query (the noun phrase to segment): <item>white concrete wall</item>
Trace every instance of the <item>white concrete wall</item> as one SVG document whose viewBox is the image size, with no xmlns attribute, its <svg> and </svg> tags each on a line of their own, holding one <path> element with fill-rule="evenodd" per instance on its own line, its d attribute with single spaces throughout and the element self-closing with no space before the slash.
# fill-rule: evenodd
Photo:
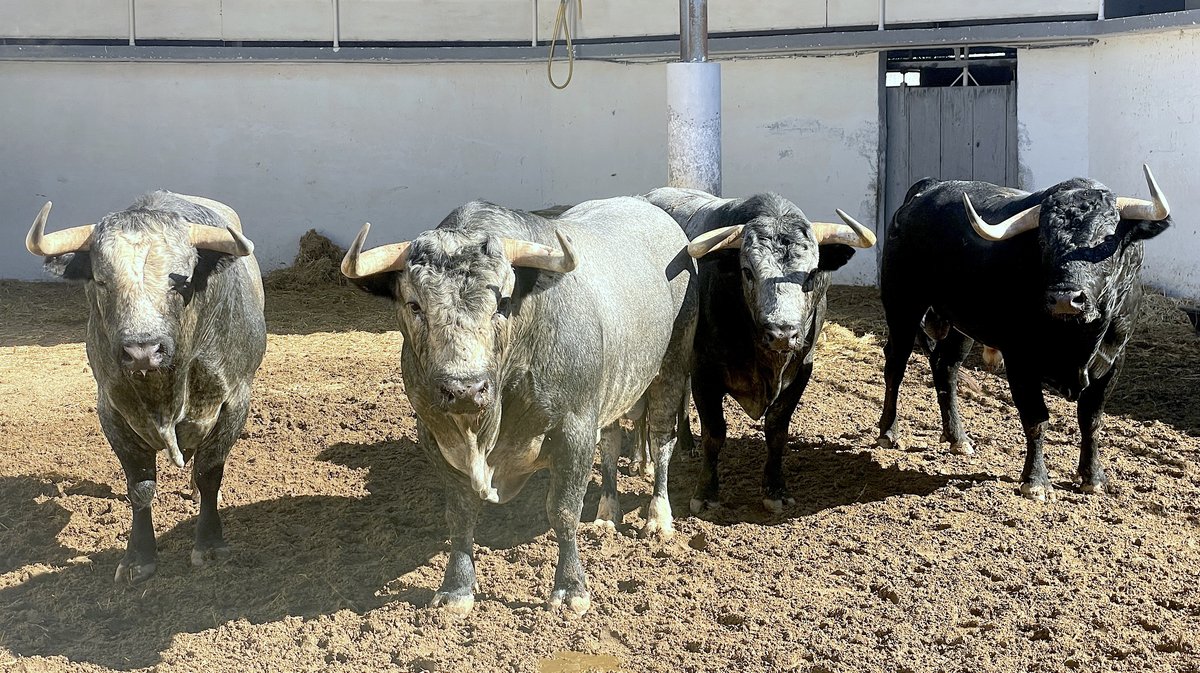
<svg viewBox="0 0 1200 673">
<path fill-rule="evenodd" d="M 1018 56 L 1019 120 L 1022 130 L 1021 163 L 1025 189 L 1038 189 L 1072 176 L 1081 175 L 1095 178 L 1123 195 L 1148 197 L 1141 168 L 1147 162 L 1171 202 L 1174 226 L 1148 244 L 1144 280 L 1173 294 L 1200 300 L 1200 192 L 1195 165 L 1200 154 L 1200 81 L 1194 75 L 1200 60 L 1200 30 L 1174 30 L 1104 39 L 1090 47 L 1047 50 L 1022 50 Z"/>
<path fill-rule="evenodd" d="M 220 199 L 238 210 L 265 269 L 290 262 L 299 236 L 310 227 L 322 230 L 344 245 L 364 220 L 374 222 L 373 242 L 409 237 L 433 226 L 454 207 L 474 197 L 525 208 L 645 191 L 666 182 L 665 66 L 578 62 L 573 84 L 562 93 L 548 87 L 543 64 L 440 64 L 88 63 L 0 62 L 0 235 L 0 278 L 41 278 L 40 261 L 23 250 L 22 238 L 43 201 L 55 201 L 49 229 L 82 224 L 128 205 L 140 192 L 161 187 Z M 877 126 L 876 56 L 736 61 L 724 64 L 725 195 L 773 189 L 796 201 L 810 217 L 829 220 L 838 206 L 866 222 L 874 221 Z M 876 263 L 870 252 L 858 255 L 838 281 L 874 282 Z"/>
</svg>

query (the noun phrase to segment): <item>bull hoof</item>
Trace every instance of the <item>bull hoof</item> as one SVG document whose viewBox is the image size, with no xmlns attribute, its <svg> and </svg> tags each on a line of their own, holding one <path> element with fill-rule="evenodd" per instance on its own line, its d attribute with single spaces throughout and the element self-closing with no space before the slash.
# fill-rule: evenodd
<svg viewBox="0 0 1200 673">
<path fill-rule="evenodd" d="M 147 563 L 139 563 L 123 560 L 118 566 L 114 577 L 114 581 L 119 584 L 125 584 L 136 585 L 148 579 L 154 575 L 156 571 L 156 563 L 152 561 Z"/>
<path fill-rule="evenodd" d="M 563 589 L 555 589 L 547 602 L 547 609 L 554 612 L 562 612 L 569 616 L 583 616 L 590 608 L 590 597 L 587 592 L 579 593 L 573 592 Z"/>
<path fill-rule="evenodd" d="M 902 446 L 899 440 L 889 433 L 884 433 L 879 436 L 876 441 L 877 448 L 887 450 L 901 450 Z"/>
<path fill-rule="evenodd" d="M 457 595 L 440 591 L 434 595 L 429 604 L 429 608 L 436 608 L 455 616 L 465 616 L 471 612 L 475 602 L 472 594 L 468 593 L 464 595 Z"/>
<path fill-rule="evenodd" d="M 600 518 L 597 518 L 592 524 L 597 535 L 604 535 L 616 531 L 616 525 L 614 521 Z"/>
<path fill-rule="evenodd" d="M 191 553 L 190 558 L 192 566 L 197 567 L 202 567 L 211 563 L 223 560 L 231 555 L 231 547 L 226 544 L 222 543 L 217 545 L 211 546 L 204 548 L 194 548 Z"/>
<path fill-rule="evenodd" d="M 781 514 L 785 505 L 794 505 L 796 500 L 789 496 L 776 499 L 774 499 L 767 497 L 762 500 L 763 505 L 765 509 L 774 514 Z"/>
<path fill-rule="evenodd" d="M 1099 480 L 1084 480 L 1081 482 L 1080 489 L 1084 494 L 1105 494 L 1111 492 L 1107 480 L 1097 481 Z"/>
<path fill-rule="evenodd" d="M 1055 498 L 1053 489 L 1048 483 L 1044 484 L 1026 482 L 1022 482 L 1020 489 L 1022 496 L 1032 500 L 1045 503 L 1049 502 L 1053 502 Z"/>
<path fill-rule="evenodd" d="M 689 508 L 692 514 L 698 514 L 707 509 L 718 509 L 721 505 L 719 501 L 715 499 L 699 498 L 692 498 L 689 504 Z"/>
<path fill-rule="evenodd" d="M 956 442 L 951 442 L 950 447 L 951 452 L 957 455 L 975 455 L 975 450 L 973 445 L 969 439 L 964 438 L 963 440 Z"/>
<path fill-rule="evenodd" d="M 649 461 L 643 462 L 636 460 L 630 464 L 630 473 L 635 476 L 641 474 L 647 481 L 653 481 L 655 476 L 655 470 L 654 463 Z"/>
<path fill-rule="evenodd" d="M 642 536 L 647 538 L 653 536 L 665 540 L 671 538 L 675 532 L 670 504 L 665 498 L 655 497 L 650 502 L 647 513 L 647 521 L 642 531 Z"/>
<path fill-rule="evenodd" d="M 619 502 L 615 497 L 602 496 L 598 504 L 598 508 L 595 523 L 598 525 L 604 524 L 610 528 L 615 528 L 615 523 L 621 520 L 621 514 Z"/>
</svg>

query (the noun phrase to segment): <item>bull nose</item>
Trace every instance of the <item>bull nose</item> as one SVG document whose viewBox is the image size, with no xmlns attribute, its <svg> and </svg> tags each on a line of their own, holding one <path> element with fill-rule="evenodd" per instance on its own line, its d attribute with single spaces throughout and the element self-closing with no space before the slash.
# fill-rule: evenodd
<svg viewBox="0 0 1200 673">
<path fill-rule="evenodd" d="M 121 364 L 127 369 L 134 371 L 141 371 L 158 369 L 162 364 L 165 354 L 164 345 L 160 342 L 136 342 L 122 344 Z"/>
<path fill-rule="evenodd" d="M 798 325 L 782 323 L 771 323 L 764 326 L 764 340 L 769 347 L 775 350 L 789 350 L 795 346 L 800 336 L 800 330 Z"/>
<path fill-rule="evenodd" d="M 444 383 L 441 387 L 442 395 L 447 402 L 459 406 L 472 406 L 479 408 L 487 407 L 490 388 L 489 382 L 485 379 L 473 381 L 451 381 Z"/>
<path fill-rule="evenodd" d="M 1081 290 L 1060 290 L 1047 292 L 1047 306 L 1053 315 L 1072 316 L 1081 314 L 1087 306 L 1086 294 Z"/>
</svg>

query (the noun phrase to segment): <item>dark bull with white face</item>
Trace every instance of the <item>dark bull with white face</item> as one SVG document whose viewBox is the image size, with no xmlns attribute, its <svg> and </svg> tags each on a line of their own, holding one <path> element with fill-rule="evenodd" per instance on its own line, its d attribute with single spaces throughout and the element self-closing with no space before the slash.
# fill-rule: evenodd
<svg viewBox="0 0 1200 673">
<path fill-rule="evenodd" d="M 768 456 L 764 471 L 764 507 L 779 513 L 785 503 L 793 503 L 782 473 L 782 457 L 788 438 L 788 424 L 810 378 L 813 364 L 813 348 L 823 326 L 830 275 L 853 256 L 855 247 L 872 247 L 876 236 L 843 212 L 837 211 L 846 224 L 810 222 L 796 205 L 775 194 L 762 194 L 744 199 L 722 199 L 695 189 L 659 188 L 646 195 L 649 200 L 671 214 L 692 241 L 688 253 L 699 260 L 700 314 L 697 330 L 692 392 L 702 427 L 703 470 L 690 506 L 694 512 L 718 502 L 719 488 L 717 462 L 727 433 L 722 403 L 726 393 L 732 396 L 752 419 L 766 417 L 765 428 Z"/>
<path fill-rule="evenodd" d="M 604 445 L 602 494 L 596 523 L 613 528 L 621 515 L 616 492 L 616 452 L 619 448 L 619 418 L 646 397 L 649 430 L 657 464 L 655 487 L 647 516 L 647 531 L 668 536 L 674 530 L 667 492 L 667 467 L 674 444 L 674 418 L 685 391 L 695 325 L 694 265 L 685 252 L 687 239 L 671 219 L 642 199 L 619 198 L 581 203 L 554 220 L 481 202 L 465 204 L 415 240 L 362 251 L 369 226 L 364 226 L 343 260 L 342 272 L 366 290 L 395 300 L 404 339 L 400 358 L 406 392 L 418 416 L 418 439 L 435 466 L 442 466 L 452 547 L 444 579 L 431 604 L 458 612 L 470 611 L 474 602 L 473 533 L 482 502 L 505 503 L 517 494 L 533 472 L 548 468 L 551 476 L 546 508 L 560 547 L 550 606 L 583 613 L 591 603 L 575 540 L 584 495 L 598 440 Z"/>
<path fill-rule="evenodd" d="M 878 442 L 885 448 L 898 445 L 895 426 L 898 391 L 921 318 L 929 309 L 944 326 L 929 357 L 943 422 L 943 438 L 956 452 L 972 453 L 971 443 L 960 423 L 956 392 L 959 367 L 976 339 L 1003 354 L 1012 395 L 1025 431 L 1028 449 L 1020 489 L 1028 497 L 1045 500 L 1052 494 L 1043 454 L 1043 438 L 1049 417 L 1042 390 L 1044 383 L 1077 403 L 1082 438 L 1078 472 L 1084 492 L 1101 491 L 1108 481 L 1099 461 L 1097 438 L 1105 400 L 1112 391 L 1142 298 L 1138 277 L 1143 257 L 1143 240 L 1156 236 L 1170 225 L 1168 205 L 1147 167 L 1143 169 L 1154 200 L 1119 197 L 1096 181 L 1077 177 L 1032 194 L 987 183 L 925 179 L 913 185 L 889 227 L 883 255 L 881 293 L 889 329 L 885 368 L 886 392 Z"/>
<path fill-rule="evenodd" d="M 263 357 L 266 342 L 261 278 L 250 241 L 242 235 L 240 222 L 234 210 L 214 200 L 159 191 L 143 196 L 128 209 L 107 215 L 97 223 L 46 234 L 44 230 L 51 204 L 44 205 L 26 239 L 30 253 L 44 257 L 46 270 L 67 280 L 85 282 L 89 314 L 86 341 L 88 359 L 98 387 L 97 409 L 101 426 L 126 475 L 134 519 L 125 555 L 116 572 L 117 581 L 142 582 L 156 571 L 156 545 L 150 509 L 156 490 L 156 455 L 162 451 L 179 469 L 194 458 L 192 477 L 201 499 L 192 559 L 194 566 L 216 559 L 227 551 L 216 506 L 226 459 L 246 420 L 252 377 Z"/>
</svg>

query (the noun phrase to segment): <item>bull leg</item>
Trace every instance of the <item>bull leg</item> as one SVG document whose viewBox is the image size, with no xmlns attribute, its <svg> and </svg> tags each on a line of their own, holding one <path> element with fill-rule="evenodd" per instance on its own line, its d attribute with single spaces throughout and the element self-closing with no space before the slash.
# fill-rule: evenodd
<svg viewBox="0 0 1200 673">
<path fill-rule="evenodd" d="M 621 519 L 621 512 L 617 484 L 617 461 L 621 445 L 621 429 L 619 423 L 613 423 L 602 430 L 600 440 L 601 466 L 602 480 L 600 500 L 594 525 L 601 529 L 613 530 Z M 644 416 L 635 423 L 642 425 L 644 421 Z"/>
<path fill-rule="evenodd" d="M 473 609 L 476 578 L 473 556 L 473 541 L 474 531 L 481 507 L 482 500 L 464 484 L 447 477 L 446 482 L 446 505 L 445 514 L 450 534 L 451 546 L 447 566 L 442 583 L 430 602 L 430 607 L 440 607 L 454 614 L 466 615 Z"/>
<path fill-rule="evenodd" d="M 197 522 L 194 546 L 190 556 L 192 565 L 198 567 L 228 556 L 230 548 L 223 536 L 222 523 L 217 509 L 219 494 L 225 467 L 224 459 L 202 468 L 198 461 L 193 469 L 197 487 L 200 493 L 200 510 Z"/>
<path fill-rule="evenodd" d="M 651 453 L 655 463 L 655 478 L 652 497 L 647 510 L 647 519 L 643 534 L 647 536 L 656 535 L 664 540 L 674 535 L 673 514 L 669 499 L 668 484 L 669 463 L 679 440 L 675 435 L 679 430 L 680 409 L 685 407 L 689 382 L 688 377 L 664 370 L 651 386 L 647 414 Z M 683 433 L 690 433 L 689 429 L 684 428 Z"/>
<path fill-rule="evenodd" d="M 685 383 L 683 395 L 681 399 L 677 417 L 677 427 L 676 432 L 677 442 L 676 449 L 686 452 L 688 456 L 693 458 L 697 457 L 697 451 L 690 424 L 690 411 L 691 389 L 690 380 Z"/>
<path fill-rule="evenodd" d="M 128 499 L 132 508 L 132 525 L 125 553 L 117 568 L 114 580 L 118 582 L 139 583 L 153 576 L 156 570 L 156 543 L 152 517 L 152 504 L 156 491 L 156 477 L 155 452 L 147 450 L 118 454 L 127 479 L 128 489 Z"/>
<path fill-rule="evenodd" d="M 921 310 L 911 315 L 906 311 L 898 318 L 893 318 L 894 312 L 888 311 L 888 321 L 889 335 L 884 348 L 885 354 L 885 398 L 879 425 L 880 432 L 876 445 L 883 449 L 900 448 L 895 426 L 899 391 L 917 334 L 920 318 L 925 310 Z"/>
<path fill-rule="evenodd" d="M 956 329 L 950 328 L 946 336 L 936 344 L 930 355 L 930 364 L 942 419 L 943 432 L 942 441 L 949 442 L 951 451 L 956 454 L 969 455 L 975 453 L 972 444 L 962 427 L 957 392 L 959 369 L 973 345 L 974 341 Z"/>
<path fill-rule="evenodd" d="M 218 509 L 221 487 L 227 458 L 245 423 L 249 407 L 249 391 L 248 387 L 227 404 L 205 443 L 198 448 L 195 454 L 192 474 L 200 494 L 200 507 L 191 559 L 192 565 L 198 567 L 229 556 L 230 548 L 223 537 L 223 529 Z"/>
<path fill-rule="evenodd" d="M 561 433 L 547 434 L 546 441 L 553 441 L 549 453 L 551 460 L 549 489 L 546 504 L 546 512 L 557 539 L 559 551 L 554 586 L 547 603 L 548 609 L 557 610 L 564 608 L 576 615 L 583 615 L 590 608 L 590 596 L 586 583 L 586 578 L 578 554 L 577 531 L 591 466 L 595 443 L 595 422 L 583 422 L 576 419 L 570 426 L 564 427 Z"/>
<path fill-rule="evenodd" d="M 701 449 L 703 456 L 701 472 L 690 505 L 691 513 L 696 514 L 706 507 L 710 508 L 719 506 L 719 476 L 718 469 L 719 455 L 725 441 L 727 428 L 722 405 L 725 393 L 724 388 L 715 382 L 693 377 L 692 384 L 692 392 L 701 426 Z"/>
<path fill-rule="evenodd" d="M 1108 478 L 1100 462 L 1098 433 L 1103 423 L 1103 409 L 1107 398 L 1114 386 L 1119 364 L 1102 377 L 1094 381 L 1082 391 L 1077 407 L 1077 413 L 1081 434 L 1081 449 L 1079 457 L 1078 470 L 1082 490 L 1087 493 L 1103 492 L 1108 482 Z"/>
<path fill-rule="evenodd" d="M 1014 403 L 1018 409 L 1026 439 L 1026 457 L 1021 479 L 1020 492 L 1027 498 L 1045 502 L 1053 499 L 1053 492 L 1045 463 L 1043 443 L 1049 415 L 1045 402 L 1039 374 L 1035 371 L 1030 371 L 1022 360 L 1010 357 L 1007 368 L 1009 382 Z"/>
<path fill-rule="evenodd" d="M 790 505 L 795 504 L 795 499 L 790 495 L 782 469 L 782 460 L 789 438 L 789 423 L 811 376 L 813 366 L 811 362 L 805 362 L 800 365 L 796 378 L 777 400 L 767 409 L 765 421 L 765 431 L 768 454 L 764 470 L 763 486 L 764 490 L 763 504 L 766 509 L 776 514 L 781 513 L 785 504 Z"/>
</svg>

